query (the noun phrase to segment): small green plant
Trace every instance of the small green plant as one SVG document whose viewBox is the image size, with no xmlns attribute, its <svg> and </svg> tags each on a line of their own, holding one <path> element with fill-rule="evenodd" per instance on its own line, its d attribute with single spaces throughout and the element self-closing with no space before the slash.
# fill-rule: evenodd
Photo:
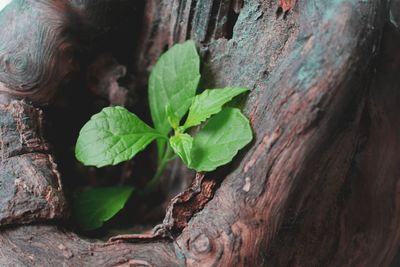
<svg viewBox="0 0 400 267">
<path fill-rule="evenodd" d="M 81 192 L 76 196 L 72 209 L 73 209 L 75 219 L 78 223 L 81 229 L 87 231 L 93 230 L 102 226 L 104 222 L 108 221 L 110 219 L 123 208 L 133 191 L 133 187 L 124 187 L 109 187 L 91 188 Z"/>
<path fill-rule="evenodd" d="M 151 73 L 149 81 L 149 102 L 154 128 L 149 126 L 134 114 L 122 107 L 108 107 L 92 117 L 81 130 L 75 149 L 76 158 L 85 165 L 100 167 L 117 164 L 131 159 L 155 140 L 157 142 L 158 166 L 155 176 L 149 181 L 146 190 L 151 190 L 157 183 L 168 162 L 178 155 L 188 168 L 198 171 L 211 171 L 230 162 L 238 152 L 252 140 L 252 131 L 248 120 L 239 109 L 223 106 L 235 97 L 249 89 L 238 87 L 205 90 L 200 94 L 196 95 L 197 90 L 200 79 L 200 59 L 193 41 L 188 41 L 182 44 L 177 44 L 161 56 Z M 128 199 L 130 192 L 126 198 L 120 198 L 117 202 L 107 201 L 102 212 L 97 210 L 85 224 L 85 229 L 91 229 L 101 226 L 102 222 L 108 219 L 124 206 L 120 204 Z M 99 194 L 106 196 L 105 192 L 94 191 L 89 190 L 78 198 L 77 209 L 82 209 L 86 207 L 78 203 L 91 203 L 99 200 Z M 200 130 L 193 137 L 188 129 L 201 125 Z M 127 193 L 125 187 L 122 192 Z M 113 190 L 114 195 L 119 193 Z M 115 208 L 112 203 L 120 208 Z"/>
</svg>

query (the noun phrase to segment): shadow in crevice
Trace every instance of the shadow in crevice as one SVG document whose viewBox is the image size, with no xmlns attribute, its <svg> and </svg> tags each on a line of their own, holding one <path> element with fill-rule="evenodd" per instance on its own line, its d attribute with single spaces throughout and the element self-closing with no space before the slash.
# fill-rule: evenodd
<svg viewBox="0 0 400 267">
<path fill-rule="evenodd" d="M 229 40 L 233 38 L 234 30 L 236 23 L 240 14 L 240 9 L 236 9 L 238 8 L 234 6 L 235 4 L 233 1 L 232 3 L 227 16 L 227 21 L 226 26 L 225 33 L 224 37 Z"/>
</svg>

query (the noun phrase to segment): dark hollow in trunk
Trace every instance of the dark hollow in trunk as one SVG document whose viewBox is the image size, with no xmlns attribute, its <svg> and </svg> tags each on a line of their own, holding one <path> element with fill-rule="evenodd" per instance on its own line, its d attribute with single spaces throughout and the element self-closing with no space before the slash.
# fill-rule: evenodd
<svg viewBox="0 0 400 267">
<path fill-rule="evenodd" d="M 400 241 L 400 155 L 400 52 L 400 5 L 398 1 L 348 1 L 312 0 L 308 1 L 208 0 L 148 0 L 145 5 L 143 19 L 130 67 L 135 70 L 137 88 L 145 88 L 149 70 L 166 47 L 187 39 L 195 39 L 204 58 L 202 88 L 239 85 L 252 89 L 243 108 L 251 120 L 256 139 L 229 167 L 229 174 L 213 173 L 197 175 L 191 187 L 172 200 L 163 225 L 156 226 L 154 234 L 127 239 L 115 238 L 107 243 L 88 241 L 56 225 L 54 221 L 67 215 L 56 166 L 41 134 L 40 111 L 17 99 L 40 106 L 48 102 L 58 91 L 64 79 L 75 70 L 77 54 L 64 52 L 94 45 L 74 32 L 75 26 L 71 21 L 79 21 L 89 37 L 102 22 L 102 13 L 117 4 L 106 1 L 20 1 L 15 2 L 0 14 L 1 25 L 11 25 L 0 30 L 0 88 L 2 93 L 0 112 L 1 163 L 0 174 L 0 265 L 7 266 L 397 266 Z M 45 43 L 37 53 L 33 51 L 41 41 Z M 45 19 L 50 15 L 52 25 Z M 19 10 L 24 5 L 32 7 Z"/>
</svg>

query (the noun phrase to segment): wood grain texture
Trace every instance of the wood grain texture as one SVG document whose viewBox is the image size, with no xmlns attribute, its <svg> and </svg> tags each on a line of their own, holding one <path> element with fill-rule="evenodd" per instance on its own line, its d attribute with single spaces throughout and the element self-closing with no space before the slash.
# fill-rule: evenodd
<svg viewBox="0 0 400 267">
<path fill-rule="evenodd" d="M 54 1 L 54 4 L 50 5 L 45 1 L 16 0 L 11 2 L 1 13 L 0 20 L 0 25 L 8 25 L 8 27 L 1 27 L 0 32 L 1 39 L 0 46 L 0 81 L 4 86 L 0 88 L 4 91 L 18 97 L 37 102 L 45 103 L 49 101 L 56 91 L 74 70 L 78 69 L 77 62 L 73 59 L 74 47 L 71 33 L 73 30 L 72 19 L 67 16 L 73 13 L 68 10 L 67 1 Z"/>
<path fill-rule="evenodd" d="M 398 4 L 385 1 L 300 1 L 284 16 L 277 16 L 278 1 L 215 1 L 209 0 L 175 1 L 149 0 L 146 4 L 144 26 L 136 57 L 138 88 L 145 87 L 149 71 L 165 48 L 189 38 L 196 40 L 204 57 L 202 88 L 241 85 L 250 88 L 251 92 L 243 107 L 250 118 L 256 137 L 253 143 L 227 168 L 221 172 L 198 176 L 191 188 L 172 204 L 165 225 L 156 227 L 154 235 L 136 236 L 107 243 L 89 242 L 57 227 L 40 225 L 3 229 L 0 235 L 0 265 L 24 266 L 280 266 L 390 266 L 399 250 L 400 229 L 398 187 L 400 179 L 400 158 L 397 152 L 400 148 L 399 89 L 400 56 L 396 51 L 400 44 Z M 227 176 L 221 174 L 231 170 Z"/>
<path fill-rule="evenodd" d="M 57 93 L 81 70 L 85 68 L 83 61 L 88 55 L 101 48 L 104 42 L 102 38 L 119 24 L 108 21 L 116 16 L 109 7 L 113 4 L 118 4 L 123 8 L 127 0 L 118 0 L 114 1 L 108 0 L 97 1 L 93 0 L 56 0 L 52 1 L 40 0 L 13 0 L 6 8 L 1 11 L 0 24 L 8 26 L 0 28 L 0 92 L 4 92 L 16 98 L 32 102 L 36 105 L 45 105 L 52 101 Z"/>
</svg>

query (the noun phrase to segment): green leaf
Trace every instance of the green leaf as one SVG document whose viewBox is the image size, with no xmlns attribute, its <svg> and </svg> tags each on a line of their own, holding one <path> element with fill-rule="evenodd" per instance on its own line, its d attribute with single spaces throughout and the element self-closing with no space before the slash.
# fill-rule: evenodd
<svg viewBox="0 0 400 267">
<path fill-rule="evenodd" d="M 167 135 L 171 129 L 168 120 L 165 107 L 168 103 L 172 111 L 179 122 L 185 114 L 186 114 L 191 104 L 196 92 L 200 78 L 200 60 L 195 45 L 194 41 L 188 41 L 182 44 L 178 44 L 174 46 L 162 55 L 152 70 L 149 80 L 149 100 L 152 119 L 155 127 L 161 134 Z M 163 153 L 165 142 L 159 141 L 158 148 L 159 153 Z"/>
<path fill-rule="evenodd" d="M 237 87 L 238 88 L 210 89 L 206 90 L 200 94 L 195 97 L 189 111 L 188 117 L 184 125 L 185 129 L 198 125 L 203 122 L 211 116 L 221 111 L 223 105 L 230 101 L 236 96 L 245 92 L 249 89 Z"/>
<path fill-rule="evenodd" d="M 183 133 L 179 133 L 174 136 L 170 138 L 170 144 L 174 151 L 182 160 L 187 166 L 190 166 L 191 162 L 191 151 L 193 142 L 193 138 L 188 134 Z"/>
<path fill-rule="evenodd" d="M 92 188 L 79 193 L 74 200 L 73 205 L 73 212 L 75 220 L 77 221 L 81 229 L 85 231 L 93 230 L 102 226 L 104 222 L 108 221 L 110 219 L 122 209 L 132 193 L 134 189 L 131 187 L 105 187 L 103 188 Z"/>
<path fill-rule="evenodd" d="M 170 125 L 173 129 L 177 129 L 179 126 L 179 121 L 177 117 L 173 111 L 172 110 L 169 104 L 167 104 L 166 107 L 166 112 L 168 121 Z"/>
<path fill-rule="evenodd" d="M 84 126 L 81 130 L 76 146 L 75 151 L 76 158 L 85 165 L 90 166 L 102 167 L 108 165 L 115 165 L 119 163 L 130 159 L 143 149 L 156 138 L 166 138 L 139 119 L 137 116 L 122 107 L 109 107 L 104 109 L 99 113 L 94 115 Z"/>
<path fill-rule="evenodd" d="M 238 152 L 252 140 L 252 131 L 248 119 L 241 113 L 239 109 L 233 108 L 225 108 L 219 113 L 211 118 L 195 137 L 193 142 L 193 146 L 191 152 L 191 159 L 192 159 L 190 167 L 198 171 L 210 171 L 214 170 L 218 167 L 229 163 Z"/>
</svg>

